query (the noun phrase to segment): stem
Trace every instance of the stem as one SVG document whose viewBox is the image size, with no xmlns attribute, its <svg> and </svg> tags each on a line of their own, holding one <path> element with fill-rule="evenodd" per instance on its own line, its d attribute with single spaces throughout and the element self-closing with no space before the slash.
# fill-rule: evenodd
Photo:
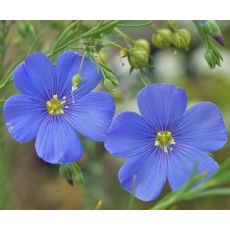
<svg viewBox="0 0 230 230">
<path fill-rule="evenodd" d="M 136 27 L 134 28 L 139 27 L 143 27 L 148 26 L 153 24 L 153 21 L 151 21 L 146 23 L 140 24 L 121 24 L 123 23 L 116 25 L 119 27 Z"/>
<path fill-rule="evenodd" d="M 2 50 L 1 49 L 0 56 L 0 75 L 1 77 L 4 73 L 4 62 L 6 51 L 6 42 L 9 31 L 9 29 L 12 23 L 10 22 L 7 26 L 7 21 L 1 21 L 0 24 L 1 22 L 0 33 L 0 42 Z"/>
<path fill-rule="evenodd" d="M 142 82 L 145 86 L 149 86 L 147 85 L 151 84 L 151 82 L 147 77 L 142 69 L 140 71 L 140 78 Z"/>
<path fill-rule="evenodd" d="M 110 44 L 115 47 L 116 47 L 120 49 L 125 49 L 125 48 L 118 44 L 112 41 L 101 39 L 100 40 L 100 41 L 109 43 Z"/>
<path fill-rule="evenodd" d="M 72 39 L 59 47 L 55 50 L 49 53 L 48 56 L 49 57 L 50 57 L 57 53 L 61 51 L 73 43 L 83 38 L 85 38 L 91 36 L 97 35 L 112 29 L 117 25 L 119 21 L 117 20 L 115 21 L 110 21 L 105 25 L 98 28 L 99 27 L 95 27 L 89 30 L 81 35 L 77 37 Z"/>
<path fill-rule="evenodd" d="M 177 30 L 174 25 L 173 25 L 171 21 L 167 21 L 167 22 L 169 26 L 173 31 L 173 32 Z"/>
<path fill-rule="evenodd" d="M 122 38 L 126 43 L 130 48 L 130 44 L 133 44 L 134 40 L 133 42 L 133 39 L 132 39 L 126 34 L 119 29 L 118 28 L 114 28 L 114 32 L 121 38 Z"/>
</svg>

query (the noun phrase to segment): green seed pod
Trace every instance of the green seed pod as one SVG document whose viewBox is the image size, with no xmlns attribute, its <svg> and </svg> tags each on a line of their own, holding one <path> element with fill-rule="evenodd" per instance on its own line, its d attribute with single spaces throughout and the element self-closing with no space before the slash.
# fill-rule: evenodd
<svg viewBox="0 0 230 230">
<path fill-rule="evenodd" d="M 114 86 L 111 80 L 107 79 L 104 80 L 104 85 L 107 90 L 109 91 L 113 91 L 114 87 Z"/>
<path fill-rule="evenodd" d="M 156 47 L 162 49 L 160 48 L 165 48 L 169 47 L 172 41 L 172 33 L 169 29 L 165 28 L 161 29 L 157 30 L 157 31 L 152 37 L 152 42 Z"/>
<path fill-rule="evenodd" d="M 184 49 L 188 48 L 189 45 L 191 40 L 191 35 L 189 31 L 185 29 L 179 29 L 175 31 L 172 36 L 172 42 L 176 47 L 181 48 L 186 48 Z"/>
<path fill-rule="evenodd" d="M 148 54 L 150 54 L 150 46 L 149 42 L 145 39 L 139 39 L 135 41 L 134 42 L 134 47 L 139 47 L 147 50 Z"/>
<path fill-rule="evenodd" d="M 213 20 L 207 20 L 204 25 L 205 29 L 210 35 L 214 36 L 221 35 L 221 31 L 219 25 Z"/>
<path fill-rule="evenodd" d="M 132 68 L 137 69 L 144 68 L 142 67 L 147 67 L 148 65 L 149 54 L 147 50 L 139 47 L 133 47 L 132 49 L 128 51 L 128 58 L 129 64 L 130 64 Z"/>
</svg>

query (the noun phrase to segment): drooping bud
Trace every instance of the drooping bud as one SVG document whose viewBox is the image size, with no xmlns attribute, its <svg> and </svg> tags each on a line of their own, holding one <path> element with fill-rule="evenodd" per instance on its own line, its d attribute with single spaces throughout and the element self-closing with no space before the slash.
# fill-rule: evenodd
<svg viewBox="0 0 230 230">
<path fill-rule="evenodd" d="M 216 65 L 220 66 L 223 59 L 221 55 L 218 51 L 214 46 L 210 46 L 208 47 L 207 48 L 205 54 L 205 58 L 208 64 L 211 69 L 215 68 Z"/>
<path fill-rule="evenodd" d="M 149 42 L 145 39 L 139 39 L 135 41 L 134 40 L 134 45 L 135 47 L 139 47 L 147 50 L 148 54 L 150 54 L 150 46 Z"/>
<path fill-rule="evenodd" d="M 132 68 L 137 69 L 144 68 L 142 67 L 147 67 L 149 65 L 148 62 L 149 58 L 149 54 L 147 50 L 143 48 L 138 47 L 134 47 L 128 51 L 128 58 L 129 64 L 130 64 Z"/>
<path fill-rule="evenodd" d="M 84 178 L 81 171 L 80 167 L 75 163 L 72 163 L 68 164 L 64 164 L 60 165 L 59 170 L 59 174 L 65 178 L 67 182 L 71 185 L 74 185 L 74 183 L 80 184 L 84 183 Z"/>
<path fill-rule="evenodd" d="M 175 31 L 172 36 L 172 42 L 176 47 L 181 48 L 186 48 L 184 49 L 188 48 L 189 45 L 191 40 L 191 35 L 189 31 L 185 29 L 179 29 Z"/>
<path fill-rule="evenodd" d="M 72 81 L 72 91 L 76 90 L 79 85 L 81 82 L 81 77 L 80 73 L 77 73 L 77 74 L 73 76 Z"/>
<path fill-rule="evenodd" d="M 152 42 L 156 47 L 162 49 L 160 48 L 165 48 L 169 47 L 172 41 L 172 33 L 169 29 L 165 28 L 161 29 L 158 29 L 156 33 L 152 36 Z"/>
<path fill-rule="evenodd" d="M 28 36 L 32 37 L 36 37 L 36 30 L 32 23 L 29 21 L 19 21 L 18 24 L 18 31 L 20 35 L 24 38 L 27 38 Z"/>
<path fill-rule="evenodd" d="M 217 21 L 211 20 L 207 20 L 204 25 L 207 32 L 214 36 L 217 35 L 221 35 L 221 31 L 219 25 L 215 22 Z"/>
<path fill-rule="evenodd" d="M 213 39 L 219 43 L 220 45 L 225 46 L 225 44 L 224 37 L 221 35 L 215 35 L 217 36 L 213 36 Z"/>
<path fill-rule="evenodd" d="M 221 32 L 220 28 L 216 21 L 212 20 L 207 20 L 204 25 L 205 29 L 209 35 L 210 34 L 220 45 L 224 46 L 225 42 L 224 44 L 224 39 Z"/>
<path fill-rule="evenodd" d="M 110 79 L 105 79 L 103 83 L 104 83 L 105 88 L 109 91 L 113 91 L 114 87 L 114 85 Z"/>
</svg>

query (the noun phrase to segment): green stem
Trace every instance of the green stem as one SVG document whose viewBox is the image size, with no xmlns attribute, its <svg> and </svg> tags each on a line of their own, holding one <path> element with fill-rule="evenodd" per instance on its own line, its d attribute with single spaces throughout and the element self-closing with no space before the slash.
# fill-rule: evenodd
<svg viewBox="0 0 230 230">
<path fill-rule="evenodd" d="M 112 29 L 117 25 L 119 21 L 117 20 L 115 21 L 110 21 L 106 23 L 105 23 L 99 27 L 97 26 L 93 28 L 79 36 L 73 39 L 72 39 L 59 47 L 53 51 L 48 54 L 49 58 L 50 57 L 66 48 L 67 47 L 77 41 L 81 39 L 86 38 L 90 36 L 93 36 L 98 35 L 104 32 L 108 31 Z"/>
<path fill-rule="evenodd" d="M 132 45 L 134 41 L 132 40 L 134 39 L 132 39 L 126 34 L 119 29 L 118 28 L 114 28 L 114 32 L 122 39 L 123 39 L 126 43 L 129 48 L 131 44 Z"/>
<path fill-rule="evenodd" d="M 135 27 L 133 28 L 139 27 L 143 27 L 148 26 L 153 24 L 153 21 L 150 21 L 150 22 L 139 24 L 123 24 L 121 23 L 116 26 L 121 27 Z"/>
</svg>

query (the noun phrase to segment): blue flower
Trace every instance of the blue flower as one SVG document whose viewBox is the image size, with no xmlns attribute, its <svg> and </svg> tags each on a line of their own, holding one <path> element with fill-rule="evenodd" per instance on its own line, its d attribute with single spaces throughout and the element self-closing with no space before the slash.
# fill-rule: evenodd
<svg viewBox="0 0 230 230">
<path fill-rule="evenodd" d="M 124 189 L 132 193 L 139 199 L 145 201 L 149 201 L 155 199 L 160 193 L 167 179 L 168 179 L 171 188 L 174 190 L 187 182 L 197 163 L 197 173 L 207 172 L 207 178 L 213 175 L 216 171 L 218 167 L 217 163 L 209 155 L 209 151 L 215 151 L 223 147 L 227 139 L 227 134 L 221 114 L 217 106 L 212 103 L 206 102 L 199 103 L 186 110 L 187 102 L 186 94 L 184 90 L 170 84 L 156 84 L 145 87 L 139 94 L 137 102 L 141 115 L 133 112 L 123 112 L 116 116 L 113 121 L 105 141 L 105 146 L 108 151 L 115 156 L 129 158 L 121 168 L 118 176 L 121 184 Z"/>
<path fill-rule="evenodd" d="M 100 71 L 97 71 L 96 66 L 90 59 L 84 58 L 80 55 L 72 51 L 65 51 L 58 57 L 55 67 L 50 61 L 47 56 L 41 53 L 34 53 L 28 56 L 15 70 L 13 74 L 13 80 L 15 85 L 21 94 L 10 97 L 5 103 L 3 108 L 5 121 L 9 132 L 16 141 L 23 143 L 36 139 L 35 146 L 38 156 L 47 162 L 55 164 L 69 163 L 80 159 L 83 152 L 79 137 L 76 132 L 81 134 L 94 141 L 103 141 L 106 135 L 114 114 L 114 101 L 111 95 L 105 92 L 91 92 L 97 85 L 100 81 L 102 76 Z M 73 88 L 73 80 L 78 76 L 78 85 L 75 80 Z"/>
</svg>

